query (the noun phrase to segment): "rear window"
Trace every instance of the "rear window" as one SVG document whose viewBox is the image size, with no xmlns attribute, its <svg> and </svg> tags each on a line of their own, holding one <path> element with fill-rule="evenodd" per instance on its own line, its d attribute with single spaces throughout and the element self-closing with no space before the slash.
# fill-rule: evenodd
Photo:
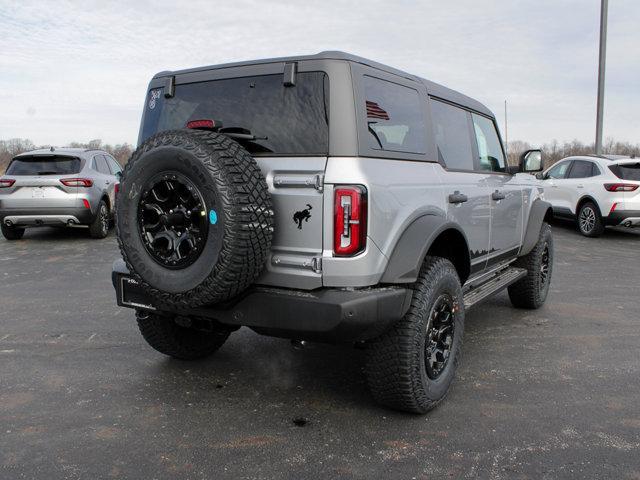
<svg viewBox="0 0 640 480">
<path fill-rule="evenodd" d="M 365 98 L 366 118 L 368 134 L 368 142 L 370 149 L 412 153 L 425 153 L 425 126 L 419 93 L 414 89 L 388 81 L 364 75 L 363 79 Z"/>
<path fill-rule="evenodd" d="M 15 176 L 24 175 L 66 175 L 79 173 L 81 166 L 81 161 L 77 158 L 52 155 L 50 156 L 18 157 L 13 159 L 6 171 L 6 175 L 11 175 Z"/>
<path fill-rule="evenodd" d="M 613 165 L 609 167 L 612 172 L 619 178 L 625 180 L 640 181 L 640 162 L 635 164 L 621 164 Z"/>
<path fill-rule="evenodd" d="M 282 75 L 268 75 L 218 80 L 196 83 L 176 85 L 174 97 L 164 98 L 162 89 L 151 90 L 148 97 L 141 141 L 160 131 L 184 128 L 190 120 L 209 119 L 221 122 L 224 128 L 239 133 L 249 133 L 258 138 L 251 141 L 243 141 L 248 150 L 253 154 L 305 155 L 318 154 L 325 156 L 328 152 L 328 78 L 324 72 L 298 72 L 294 86 L 284 87 Z"/>
</svg>

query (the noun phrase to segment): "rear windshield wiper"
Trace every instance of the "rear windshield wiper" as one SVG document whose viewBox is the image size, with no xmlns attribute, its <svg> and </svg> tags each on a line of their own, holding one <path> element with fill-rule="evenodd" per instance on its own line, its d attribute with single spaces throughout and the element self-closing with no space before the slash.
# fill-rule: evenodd
<svg viewBox="0 0 640 480">
<path fill-rule="evenodd" d="M 40 171 L 36 173 L 38 174 L 36 175 L 53 175 L 60 174 L 60 172 L 54 171 Z"/>
<path fill-rule="evenodd" d="M 378 123 L 376 122 L 368 122 L 368 128 L 369 132 L 373 135 L 374 139 L 376 140 L 380 147 L 380 148 L 384 150 L 384 147 L 381 141 L 379 136 L 376 131 L 372 128 L 372 124 Z"/>
<path fill-rule="evenodd" d="M 221 127 L 218 131 L 230 137 L 235 139 L 252 141 L 259 140 L 266 140 L 269 138 L 265 136 L 257 136 L 252 134 L 250 130 L 240 127 Z"/>
</svg>

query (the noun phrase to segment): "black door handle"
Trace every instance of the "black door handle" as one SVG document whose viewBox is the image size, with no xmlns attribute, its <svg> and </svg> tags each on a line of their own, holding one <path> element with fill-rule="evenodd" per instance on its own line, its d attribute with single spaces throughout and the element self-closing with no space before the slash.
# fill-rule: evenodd
<svg viewBox="0 0 640 480">
<path fill-rule="evenodd" d="M 495 202 L 496 201 L 502 200 L 506 198 L 504 193 L 501 192 L 497 190 L 496 191 L 492 193 L 492 198 Z"/>
<path fill-rule="evenodd" d="M 458 191 L 453 192 L 455 193 L 449 195 L 448 198 L 449 203 L 454 204 L 464 203 L 468 201 L 468 197 Z"/>
</svg>

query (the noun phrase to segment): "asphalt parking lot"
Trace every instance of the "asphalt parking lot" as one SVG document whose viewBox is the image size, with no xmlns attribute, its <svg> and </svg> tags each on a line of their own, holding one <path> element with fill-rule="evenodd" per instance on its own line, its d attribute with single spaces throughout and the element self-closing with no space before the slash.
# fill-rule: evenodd
<svg viewBox="0 0 640 480">
<path fill-rule="evenodd" d="M 296 351 L 288 341 L 258 336 L 245 328 L 235 333 L 215 357 L 194 363 L 171 360 L 149 348 L 138 333 L 131 311 L 115 306 L 109 266 L 119 253 L 113 233 L 105 240 L 90 240 L 83 231 L 29 230 L 22 241 L 0 241 L 0 479 L 204 478 L 640 478 L 640 232 L 609 231 L 599 239 L 583 238 L 568 225 L 555 224 L 556 258 L 552 290 L 546 306 L 537 312 L 512 309 L 505 293 L 468 312 L 462 365 L 446 402 L 425 417 L 401 414 L 378 407 L 371 401 L 361 374 L 362 351 L 348 347 L 314 344 Z"/>
</svg>

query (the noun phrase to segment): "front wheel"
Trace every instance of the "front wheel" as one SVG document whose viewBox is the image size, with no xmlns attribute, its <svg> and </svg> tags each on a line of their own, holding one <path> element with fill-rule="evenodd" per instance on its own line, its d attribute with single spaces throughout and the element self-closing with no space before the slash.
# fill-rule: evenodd
<svg viewBox="0 0 640 480">
<path fill-rule="evenodd" d="M 518 308 L 536 309 L 543 305 L 548 294 L 552 274 L 554 253 L 551 229 L 548 223 L 544 222 L 542 226 L 538 241 L 532 251 L 526 255 L 518 258 L 513 265 L 527 270 L 527 275 L 515 283 L 508 287 L 508 294 L 513 305 Z"/>
<path fill-rule="evenodd" d="M 369 387 L 375 399 L 380 403 L 392 408 L 414 413 L 424 413 L 434 408 L 444 399 L 452 382 L 460 359 L 465 315 L 462 291 L 458 275 L 453 265 L 448 260 L 437 257 L 426 257 L 418 278 L 413 287 L 414 292 L 409 310 L 405 316 L 389 330 L 368 344 L 366 373 Z"/>
<path fill-rule="evenodd" d="M 605 228 L 603 220 L 599 210 L 593 202 L 587 202 L 582 204 L 578 212 L 577 220 L 578 228 L 581 234 L 587 237 L 598 237 L 602 235 Z"/>
<path fill-rule="evenodd" d="M 137 310 L 136 315 L 138 326 L 143 337 L 150 346 L 161 353 L 182 360 L 194 360 L 203 358 L 212 354 L 222 346 L 230 335 L 230 330 L 213 328 L 208 330 L 200 330 L 193 327 L 191 318 L 166 316 Z"/>
</svg>

